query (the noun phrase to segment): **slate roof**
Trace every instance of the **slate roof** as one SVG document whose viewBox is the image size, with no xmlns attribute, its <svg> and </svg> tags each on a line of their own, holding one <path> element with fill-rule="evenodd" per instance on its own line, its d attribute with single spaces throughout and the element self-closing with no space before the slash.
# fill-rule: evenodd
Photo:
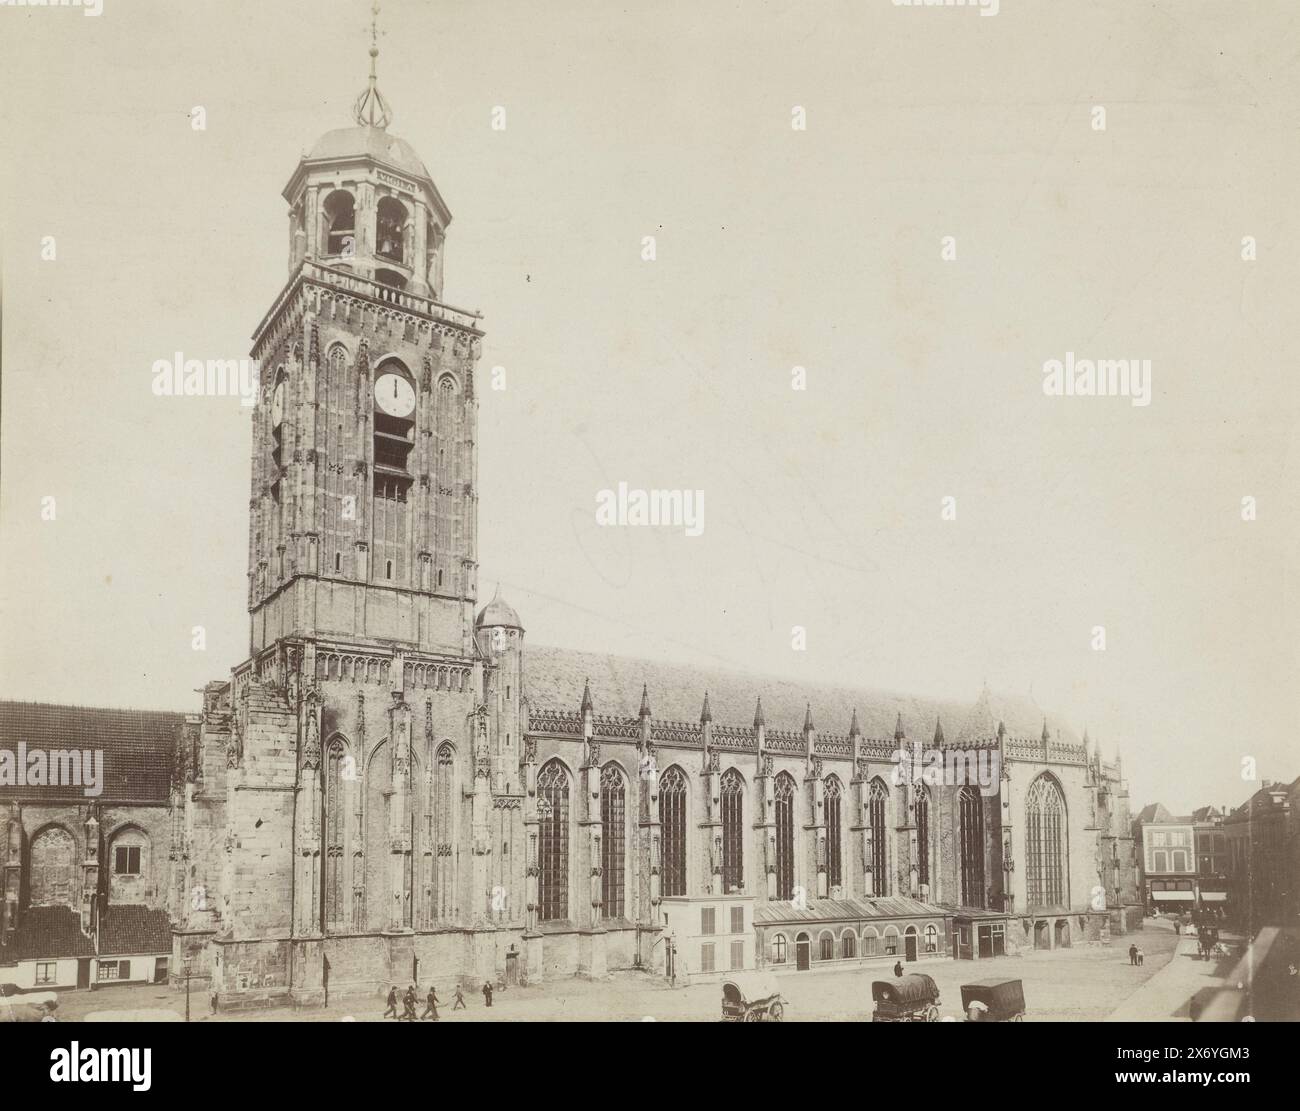
<svg viewBox="0 0 1300 1111">
<path fill-rule="evenodd" d="M 807 900 L 804 907 L 799 910 L 792 901 L 770 901 L 756 905 L 754 911 L 755 925 L 769 925 L 785 923 L 837 922 L 882 919 L 945 917 L 949 912 L 943 908 L 907 897 L 883 897 L 878 899 L 852 898 L 838 900 L 822 899 Z"/>
<path fill-rule="evenodd" d="M 23 914 L 10 946 L 0 946 L 0 961 L 11 962 L 19 960 L 48 959 L 93 956 L 95 952 L 92 939 L 81 931 L 79 915 L 70 907 L 60 905 L 30 907 Z"/>
<path fill-rule="evenodd" d="M 1185 823 L 1190 824 L 1191 818 L 1180 818 L 1173 815 L 1160 802 L 1144 807 L 1138 814 L 1136 820 L 1143 825 L 1152 824 L 1166 824 Z"/>
<path fill-rule="evenodd" d="M 185 719 L 184 713 L 89 707 L 10 701 L 0 701 L 0 747 L 16 751 L 19 741 L 25 741 L 29 748 L 103 750 L 105 785 L 98 802 L 129 801 L 167 803 L 177 734 Z M 0 786 L 0 799 L 37 796 L 83 798 L 81 789 L 74 786 L 60 792 L 49 788 Z"/>
<path fill-rule="evenodd" d="M 655 720 L 698 722 L 706 690 L 715 723 L 748 727 L 754 718 L 756 701 L 761 696 L 767 729 L 800 731 L 810 704 L 815 723 L 826 733 L 847 734 L 855 707 L 865 738 L 892 739 L 900 715 L 907 738 L 930 744 L 939 718 L 948 737 L 986 739 L 996 736 L 997 721 L 1004 721 L 1009 736 L 1036 740 L 1041 736 L 1045 712 L 1028 698 L 992 694 L 986 690 L 974 704 L 837 686 L 794 682 L 789 679 L 634 658 L 582 652 L 549 646 L 529 645 L 525 651 L 525 691 L 530 707 L 577 711 L 583 697 L 584 681 L 589 680 L 596 714 L 635 718 L 640 708 L 643 682 L 648 689 L 648 700 Z M 1071 730 L 1048 715 L 1050 731 L 1066 743 L 1081 743 Z"/>
<path fill-rule="evenodd" d="M 172 935 L 167 911 L 139 905 L 117 905 L 109 905 L 102 913 L 99 937 L 99 954 L 108 957 L 169 953 L 172 946 Z"/>
</svg>

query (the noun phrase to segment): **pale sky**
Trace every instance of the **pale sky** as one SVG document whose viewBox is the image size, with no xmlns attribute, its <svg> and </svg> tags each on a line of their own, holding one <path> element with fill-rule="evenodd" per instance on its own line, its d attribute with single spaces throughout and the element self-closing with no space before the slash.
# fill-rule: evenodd
<svg viewBox="0 0 1300 1111">
<path fill-rule="evenodd" d="M 1254 757 L 1260 778 L 1296 777 L 1296 343 L 1297 5 L 1279 2 L 1003 0 L 998 16 L 862 0 L 774 3 L 385 0 L 379 74 L 398 134 L 418 150 L 451 208 L 445 299 L 485 313 L 481 382 L 502 365 L 507 389 L 480 391 L 480 583 L 484 601 L 498 580 L 536 642 L 975 701 L 981 685 L 1033 697 L 1053 717 L 1123 753 L 1135 808 L 1158 799 L 1177 812 L 1246 798 L 1241 759 Z M 349 116 L 365 78 L 369 4 L 364 0 L 192 3 L 104 0 L 104 13 L 0 7 L 0 166 L 4 296 L 0 524 L 0 697 L 196 710 L 194 690 L 244 658 L 249 419 L 236 400 L 154 398 L 149 368 L 159 357 L 238 358 L 287 276 L 286 205 L 279 195 L 302 151 Z M 618 484 L 705 490 L 705 533 L 595 526 L 596 492 Z M 1042 365 L 1066 356 L 1152 360 L 1153 402 L 1044 396 Z M 807 368 L 807 391 L 790 389 L 792 366 Z M 807 628 L 807 651 L 791 650 L 794 625 Z M 940 520 L 943 497 L 957 498 L 957 520 Z M 206 651 L 191 649 L 192 626 L 206 627 Z M 1244 496 L 1256 498 L 1258 520 L 1242 521 Z"/>
</svg>

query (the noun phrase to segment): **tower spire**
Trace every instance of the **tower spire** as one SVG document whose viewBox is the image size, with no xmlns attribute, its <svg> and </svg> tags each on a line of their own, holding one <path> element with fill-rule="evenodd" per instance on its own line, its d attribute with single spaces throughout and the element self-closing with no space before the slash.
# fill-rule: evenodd
<svg viewBox="0 0 1300 1111">
<path fill-rule="evenodd" d="M 358 125 L 383 129 L 388 126 L 392 118 L 391 110 L 387 102 L 377 88 L 377 59 L 379 52 L 377 42 L 378 36 L 377 23 L 380 6 L 378 0 L 374 0 L 371 9 L 372 15 L 371 28 L 370 65 L 368 85 L 355 102 L 353 109 L 353 118 Z"/>
</svg>

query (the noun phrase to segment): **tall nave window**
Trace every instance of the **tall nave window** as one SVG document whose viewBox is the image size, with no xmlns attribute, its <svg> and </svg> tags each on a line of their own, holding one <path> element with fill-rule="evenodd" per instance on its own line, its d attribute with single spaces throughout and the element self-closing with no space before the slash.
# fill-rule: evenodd
<svg viewBox="0 0 1300 1111">
<path fill-rule="evenodd" d="M 1034 780 L 1028 792 L 1026 806 L 1026 830 L 1027 903 L 1030 908 L 1064 906 L 1069 901 L 1065 870 L 1066 834 L 1066 812 L 1065 801 L 1058 782 L 1045 772 Z"/>
<path fill-rule="evenodd" d="M 687 786 L 685 775 L 678 766 L 672 766 L 660 778 L 660 790 L 659 805 L 662 841 L 662 896 L 680 896 L 686 894 L 687 877 L 686 854 L 686 808 Z"/>
<path fill-rule="evenodd" d="M 776 841 L 776 876 L 777 898 L 783 900 L 792 899 L 794 886 L 794 809 L 795 781 L 789 773 L 783 772 L 777 775 L 774 786 Z"/>
<path fill-rule="evenodd" d="M 551 761 L 537 777 L 537 793 L 540 824 L 539 875 L 539 921 L 568 919 L 568 883 L 569 777 L 566 769 L 557 761 Z"/>
<path fill-rule="evenodd" d="M 930 882 L 930 803 L 929 792 L 923 783 L 916 787 L 913 806 L 918 858 L 916 862 L 918 884 L 928 886 Z"/>
<path fill-rule="evenodd" d="M 867 816 L 870 833 L 870 864 L 872 875 L 872 893 L 876 896 L 888 895 L 886 814 L 888 791 L 881 779 L 875 778 L 869 784 L 867 802 Z"/>
<path fill-rule="evenodd" d="M 827 864 L 828 884 L 831 888 L 843 885 L 842 854 L 842 785 L 836 774 L 826 778 L 824 790 L 827 849 Z"/>
<path fill-rule="evenodd" d="M 744 842 L 743 808 L 744 782 L 739 772 L 733 768 L 723 774 L 721 781 L 722 859 L 722 875 L 723 893 L 728 894 L 741 891 L 744 885 L 743 846 Z"/>
<path fill-rule="evenodd" d="M 624 877 L 625 873 L 625 783 L 623 774 L 615 764 L 609 764 L 603 769 L 600 779 L 600 801 L 602 828 L 601 854 L 602 876 L 602 897 L 605 917 L 619 918 L 625 915 Z"/>
<path fill-rule="evenodd" d="M 975 787 L 965 786 L 959 792 L 958 800 L 960 835 L 961 904 L 968 907 L 985 907 L 986 901 L 984 875 L 984 827 L 981 795 Z"/>
</svg>

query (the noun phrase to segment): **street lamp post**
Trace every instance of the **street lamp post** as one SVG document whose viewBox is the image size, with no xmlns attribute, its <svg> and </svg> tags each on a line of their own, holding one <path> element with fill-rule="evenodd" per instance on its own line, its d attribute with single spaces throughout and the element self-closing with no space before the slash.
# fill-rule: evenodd
<svg viewBox="0 0 1300 1111">
<path fill-rule="evenodd" d="M 190 984 L 193 977 L 192 966 L 192 958 L 187 957 L 184 962 L 184 978 L 186 994 L 186 1002 L 185 1021 L 188 1023 L 191 1019 L 191 991 Z"/>
</svg>

